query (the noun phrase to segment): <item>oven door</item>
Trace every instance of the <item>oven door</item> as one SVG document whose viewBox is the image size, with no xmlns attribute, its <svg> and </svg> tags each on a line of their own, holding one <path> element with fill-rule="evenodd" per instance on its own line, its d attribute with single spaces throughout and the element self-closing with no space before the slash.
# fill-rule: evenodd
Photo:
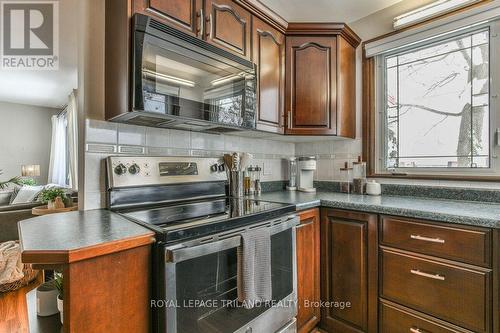
<svg viewBox="0 0 500 333">
<path fill-rule="evenodd" d="M 241 243 L 241 230 L 213 241 L 197 245 L 166 248 L 165 253 L 163 300 L 164 306 L 159 312 L 161 317 L 159 331 L 170 333 L 209 333 L 258 332 L 277 332 L 293 320 L 297 312 L 296 277 L 295 227 L 298 223 L 298 218 L 294 216 L 263 224 L 259 227 L 271 228 L 272 304 L 264 304 L 247 310 L 237 302 L 237 249 Z"/>
</svg>

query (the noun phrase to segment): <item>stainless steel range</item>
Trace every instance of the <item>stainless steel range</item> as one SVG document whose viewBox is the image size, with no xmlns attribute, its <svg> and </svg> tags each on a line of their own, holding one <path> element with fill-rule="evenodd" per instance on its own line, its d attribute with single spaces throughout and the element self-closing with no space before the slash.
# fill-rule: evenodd
<svg viewBox="0 0 500 333">
<path fill-rule="evenodd" d="M 298 219 L 294 213 L 295 207 L 291 205 L 241 198 L 226 197 L 226 185 L 227 177 L 221 160 L 209 158 L 171 157 L 131 157 L 115 156 L 107 159 L 108 183 L 108 207 L 127 218 L 155 231 L 157 240 L 153 269 L 155 282 L 151 304 L 154 314 L 154 328 L 155 332 L 180 333 L 231 333 L 236 332 L 255 333 L 296 332 L 295 319 L 297 311 L 295 231 Z M 238 253 L 244 233 L 266 228 L 270 235 L 272 301 L 261 302 L 250 308 L 241 305 L 237 298 L 238 293 L 237 282 Z"/>
</svg>

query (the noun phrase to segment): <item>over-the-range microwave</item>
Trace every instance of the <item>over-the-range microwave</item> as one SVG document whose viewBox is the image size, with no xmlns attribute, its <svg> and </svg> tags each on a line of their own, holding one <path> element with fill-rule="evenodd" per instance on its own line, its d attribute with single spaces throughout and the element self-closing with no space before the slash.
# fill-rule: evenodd
<svg viewBox="0 0 500 333">
<path fill-rule="evenodd" d="M 254 129 L 256 122 L 256 69 L 254 64 L 231 53 L 216 47 L 200 39 L 182 32 L 142 14 L 135 14 L 133 18 L 133 35 L 131 79 L 131 110 L 110 120 L 145 126 L 203 131 L 223 132 Z"/>
</svg>

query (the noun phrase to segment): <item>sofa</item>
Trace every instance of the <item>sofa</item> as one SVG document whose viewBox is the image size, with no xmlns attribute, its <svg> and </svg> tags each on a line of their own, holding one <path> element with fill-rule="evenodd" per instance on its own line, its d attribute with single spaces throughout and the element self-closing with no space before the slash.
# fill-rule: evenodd
<svg viewBox="0 0 500 333">
<path fill-rule="evenodd" d="M 6 205 L 0 206 L 0 242 L 3 242 L 11 240 L 18 240 L 19 238 L 17 224 L 17 222 L 33 217 L 31 213 L 32 208 L 42 204 L 39 202 L 28 203 L 11 205 Z"/>
<path fill-rule="evenodd" d="M 5 191 L 0 191 L 0 243 L 11 240 L 19 240 L 18 228 L 17 225 L 19 221 L 34 217 L 31 213 L 33 207 L 41 206 L 43 204 L 37 201 L 25 203 L 10 204 L 10 199 L 14 191 L 12 190 Z M 71 194 L 74 202 L 77 202 L 77 193 L 75 192 Z"/>
</svg>

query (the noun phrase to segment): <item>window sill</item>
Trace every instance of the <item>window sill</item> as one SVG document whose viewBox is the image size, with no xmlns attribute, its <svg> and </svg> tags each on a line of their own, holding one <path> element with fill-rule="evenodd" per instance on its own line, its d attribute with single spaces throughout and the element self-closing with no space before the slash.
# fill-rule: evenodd
<svg viewBox="0 0 500 333">
<path fill-rule="evenodd" d="M 456 180 L 471 181 L 482 181 L 487 182 L 496 181 L 500 181 L 500 176 L 492 175 L 461 175 L 431 174 L 399 174 L 377 173 L 372 173 L 367 176 L 369 178 L 376 178 L 399 179 L 412 179 L 435 180 L 451 180 L 458 181 Z"/>
</svg>

